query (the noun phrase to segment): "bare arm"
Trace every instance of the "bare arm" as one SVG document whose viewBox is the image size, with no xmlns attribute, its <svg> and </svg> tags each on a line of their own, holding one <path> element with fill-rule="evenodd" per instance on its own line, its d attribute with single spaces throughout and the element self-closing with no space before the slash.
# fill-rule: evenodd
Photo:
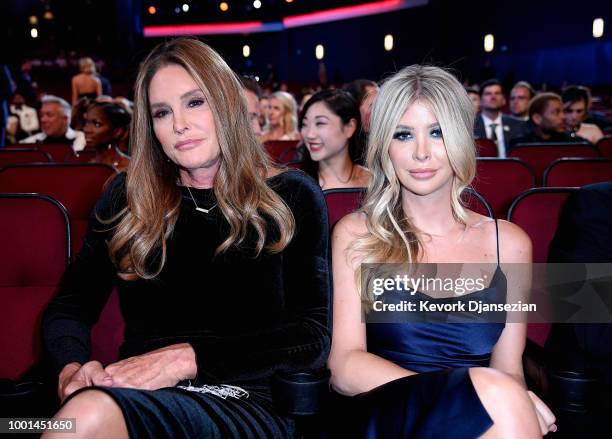
<svg viewBox="0 0 612 439">
<path fill-rule="evenodd" d="M 78 91 L 77 78 L 78 77 L 74 76 L 71 81 L 72 97 L 72 105 L 75 105 L 78 99 Z"/>
<path fill-rule="evenodd" d="M 524 303 L 528 301 L 528 294 L 531 288 L 531 277 L 532 245 L 529 236 L 517 226 L 506 222 L 500 222 L 500 258 L 503 263 L 508 264 L 504 271 L 507 275 L 508 283 L 508 297 L 513 303 L 522 298 Z M 522 357 L 525 346 L 527 325 L 518 315 L 508 314 L 508 320 L 500 338 L 493 349 L 490 366 L 506 373 L 513 377 L 521 386 L 527 390 L 523 372 Z M 527 391 L 536 412 L 541 432 L 543 435 L 550 431 L 556 431 L 555 416 L 541 399 L 532 392 Z"/>
<path fill-rule="evenodd" d="M 328 364 L 332 372 L 331 383 L 335 390 L 346 395 L 353 395 L 367 391 L 393 380 L 414 374 L 414 373 L 376 355 L 367 352 L 365 324 L 361 320 L 361 302 L 355 282 L 354 269 L 358 264 L 347 259 L 347 249 L 358 233 L 363 233 L 365 229 L 362 214 L 351 214 L 343 219 L 335 226 L 332 241 L 333 281 L 334 300 L 333 307 L 333 329 L 331 353 Z"/>
</svg>

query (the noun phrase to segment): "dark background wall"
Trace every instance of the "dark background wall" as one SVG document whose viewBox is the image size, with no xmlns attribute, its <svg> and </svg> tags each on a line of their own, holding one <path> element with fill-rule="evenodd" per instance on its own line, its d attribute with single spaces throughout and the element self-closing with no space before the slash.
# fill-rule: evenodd
<svg viewBox="0 0 612 439">
<path fill-rule="evenodd" d="M 482 1 L 430 0 L 429 5 L 380 15 L 262 34 L 200 37 L 218 49 L 236 70 L 265 78 L 272 74 L 279 81 L 314 83 L 318 81 L 319 64 L 314 55 L 315 44 L 324 44 L 326 52 L 324 61 L 329 81 L 340 83 L 360 77 L 377 79 L 405 64 L 424 62 L 455 68 L 462 80 L 477 82 L 493 74 L 509 82 L 520 79 L 557 86 L 567 83 L 607 86 L 612 85 L 612 26 L 609 2 L 598 0 L 567 1 L 525 0 Z M 15 60 L 30 56 L 54 56 L 62 48 L 105 58 L 109 66 L 132 71 L 142 57 L 159 39 L 146 39 L 141 36 L 142 24 L 148 20 L 145 10 L 149 3 L 142 0 L 80 0 L 48 1 L 55 14 L 55 20 L 41 28 L 41 37 L 36 40 L 29 38 L 28 16 L 44 9 L 44 3 L 39 0 L 2 0 L 0 24 L 3 34 L 5 56 Z M 592 36 L 592 20 L 600 16 L 607 22 L 604 37 L 596 41 Z M 483 37 L 487 32 L 495 35 L 495 51 L 491 54 L 484 54 Z M 391 53 L 383 51 L 383 38 L 388 32 L 394 35 L 395 49 Z M 242 56 L 243 44 L 250 44 L 252 56 L 246 61 Z"/>
</svg>

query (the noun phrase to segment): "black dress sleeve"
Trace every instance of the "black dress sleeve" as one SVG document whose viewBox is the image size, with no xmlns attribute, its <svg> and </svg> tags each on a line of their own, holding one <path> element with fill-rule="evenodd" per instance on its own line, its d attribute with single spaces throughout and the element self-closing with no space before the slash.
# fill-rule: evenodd
<svg viewBox="0 0 612 439">
<path fill-rule="evenodd" d="M 54 298 L 50 302 L 43 316 L 42 327 L 44 349 L 57 374 L 67 364 L 71 362 L 85 363 L 89 360 L 91 352 L 90 329 L 96 323 L 117 279 L 115 268 L 109 257 L 107 245 L 108 231 L 112 225 L 102 223 L 99 219 L 108 220 L 125 205 L 125 174 L 119 174 L 111 183 L 97 204 L 90 218 L 82 249 L 63 275 Z"/>
<path fill-rule="evenodd" d="M 219 340 L 206 337 L 189 340 L 196 354 L 198 382 L 218 382 L 255 379 L 268 377 L 277 371 L 293 371 L 313 369 L 324 367 L 330 350 L 330 295 L 331 287 L 329 245 L 329 234 L 326 205 L 320 187 L 304 174 L 293 171 L 285 174 L 285 187 L 279 189 L 279 193 L 287 192 L 284 197 L 296 220 L 296 232 L 291 242 L 282 253 L 283 275 L 283 290 L 285 302 L 285 320 L 276 327 L 234 337 L 226 336 Z"/>
</svg>

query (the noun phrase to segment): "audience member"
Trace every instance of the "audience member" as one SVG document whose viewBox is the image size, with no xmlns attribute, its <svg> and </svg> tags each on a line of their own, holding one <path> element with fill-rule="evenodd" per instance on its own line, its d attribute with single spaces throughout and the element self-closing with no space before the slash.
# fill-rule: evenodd
<svg viewBox="0 0 612 439">
<path fill-rule="evenodd" d="M 75 152 L 84 149 L 86 144 L 83 132 L 74 130 L 70 127 L 71 113 L 71 108 L 67 101 L 56 96 L 50 95 L 45 95 L 42 99 L 42 105 L 39 118 L 42 132 L 23 139 L 20 143 L 69 144 Z"/>
<path fill-rule="evenodd" d="M 572 135 L 578 136 L 587 140 L 594 144 L 603 137 L 603 133 L 597 125 L 583 122 L 587 115 L 588 102 L 589 98 L 584 88 L 572 86 L 566 88 L 562 94 L 565 129 Z"/>
<path fill-rule="evenodd" d="M 91 99 L 93 98 L 85 96 L 80 98 L 79 98 L 77 102 L 73 105 L 71 115 L 71 119 L 70 126 L 76 130 L 83 131 L 85 123 L 85 116 L 88 110 L 89 106 L 96 102 L 96 99 Z"/>
<path fill-rule="evenodd" d="M 270 99 L 268 94 L 263 94 L 260 99 L 260 118 L 259 122 L 261 127 L 264 132 L 268 130 L 268 117 L 270 109 Z"/>
<path fill-rule="evenodd" d="M 297 130 L 297 104 L 294 97 L 289 93 L 285 91 L 277 91 L 270 96 L 270 107 L 268 115 L 268 129 L 263 136 L 263 141 L 276 140 L 299 140 L 300 136 Z"/>
<path fill-rule="evenodd" d="M 88 109 L 85 116 L 84 132 L 86 140 L 86 148 L 93 149 L 97 152 L 90 162 L 108 164 L 114 167 L 119 171 L 123 171 L 127 169 L 129 162 L 129 157 L 120 150 L 120 141 L 128 135 L 131 116 L 124 108 L 117 104 L 113 103 L 93 103 Z"/>
<path fill-rule="evenodd" d="M 604 113 L 592 111 L 592 99 L 591 92 L 589 88 L 585 86 L 576 86 L 585 92 L 588 98 L 587 110 L 587 114 L 584 122 L 596 125 L 603 131 L 610 129 L 612 129 L 612 122 Z"/>
<path fill-rule="evenodd" d="M 585 186 L 569 197 L 562 210 L 556 232 L 550 246 L 548 261 L 552 263 L 571 263 L 575 264 L 594 263 L 612 264 L 612 181 Z M 585 324 L 554 324 L 546 343 L 548 358 L 553 369 L 564 371 L 568 370 L 578 372 L 587 377 L 594 377 L 598 379 L 597 387 L 604 395 L 604 407 L 593 407 L 596 411 L 608 414 L 612 408 L 612 324 Z M 591 397 L 597 399 L 595 394 L 586 393 Z M 595 428 L 594 432 L 602 431 Z"/>
<path fill-rule="evenodd" d="M 459 196 L 474 178 L 476 158 L 473 139 L 474 115 L 472 105 L 462 85 L 450 74 L 439 68 L 415 65 L 403 69 L 384 82 L 373 109 L 367 164 L 373 175 L 361 211 L 346 216 L 335 227 L 332 249 L 334 291 L 333 342 L 329 363 L 332 373 L 332 387 L 341 394 L 360 397 L 351 399 L 350 422 L 338 421 L 347 437 L 445 437 L 452 431 L 455 437 L 479 437 L 486 433 L 491 437 L 535 437 L 556 429 L 554 415 L 536 395 L 527 391 L 523 375 L 522 355 L 526 336 L 526 324 L 513 322 L 447 323 L 441 321 L 422 323 L 404 323 L 391 316 L 396 323 L 372 323 L 364 320 L 363 311 L 372 308 L 373 296 L 361 286 L 373 281 L 363 263 L 404 263 L 415 267 L 419 263 L 482 263 L 497 266 L 488 287 L 471 294 L 471 299 L 492 300 L 497 295 L 513 297 L 519 291 L 521 296 L 530 290 L 530 277 L 525 275 L 507 278 L 499 263 L 531 263 L 531 243 L 527 234 L 514 224 L 491 219 L 464 208 Z M 397 287 L 389 291 L 385 302 L 397 304 L 414 294 Z M 417 299 L 437 301 L 419 290 Z M 441 303 L 462 299 L 454 296 Z"/>
<path fill-rule="evenodd" d="M 39 130 L 40 126 L 36 109 L 26 105 L 24 97 L 19 93 L 14 93 L 9 109 L 9 118 L 7 126 L 7 134 L 10 143 L 16 143 L 24 138 L 34 134 Z"/>
<path fill-rule="evenodd" d="M 261 88 L 258 83 L 257 80 L 249 76 L 242 76 L 240 79 L 242 83 L 247 103 L 247 109 L 248 111 L 250 124 L 254 132 L 259 139 L 263 132 L 259 122 L 260 118 L 260 111 L 259 100 L 261 96 Z"/>
<path fill-rule="evenodd" d="M 94 99 L 102 94 L 102 88 L 100 80 L 96 77 L 96 69 L 95 64 L 91 58 L 86 57 L 79 59 L 79 65 L 80 73 L 76 75 L 72 78 L 72 105 L 76 104 L 79 99 L 83 97 L 88 97 Z"/>
<path fill-rule="evenodd" d="M 466 91 L 472 103 L 475 113 L 478 113 L 480 110 L 480 93 L 479 88 L 475 86 L 476 87 L 470 87 L 466 88 Z"/>
<path fill-rule="evenodd" d="M 529 103 L 536 93 L 532 86 L 527 81 L 518 81 L 513 87 L 510 93 L 510 103 L 509 105 L 511 114 L 516 118 L 525 121 L 529 121 Z"/>
<path fill-rule="evenodd" d="M 524 136 L 515 138 L 511 142 L 511 146 L 523 143 L 539 143 L 543 142 L 554 143 L 583 142 L 586 140 L 578 136 L 571 136 L 564 131 L 563 112 L 563 104 L 560 96 L 554 93 L 548 92 L 539 94 L 531 100 L 529 108 L 529 123 L 530 131 Z"/>
<path fill-rule="evenodd" d="M 484 82 L 480 87 L 481 103 L 480 101 L 481 112 L 477 116 L 475 120 L 474 133 L 475 137 L 488 138 L 492 140 L 497 144 L 498 150 L 498 157 L 504 158 L 513 139 L 523 136 L 527 133 L 527 127 L 526 123 L 513 117 L 502 114 L 501 110 L 506 103 L 501 83 L 494 78 Z"/>
<path fill-rule="evenodd" d="M 365 187 L 369 183 L 370 175 L 367 169 L 357 164 L 358 154 L 359 113 L 357 104 L 348 92 L 341 90 L 324 90 L 316 93 L 307 101 L 301 114 L 300 126 L 303 141 L 308 151 L 308 155 L 302 169 L 318 181 L 322 189 L 326 189 L 346 187 Z"/>
<path fill-rule="evenodd" d="M 301 172 L 278 169 L 275 176 L 265 179 L 272 166 L 250 127 L 241 83 L 223 59 L 209 47 L 196 39 L 180 39 L 159 44 L 141 65 L 136 81 L 132 167 L 112 182 L 92 215 L 82 252 L 68 268 L 43 318 L 44 345 L 59 375 L 59 393 L 64 403 L 55 419 L 73 418 L 78 426 L 75 439 L 101 433 L 107 437 L 293 437 L 293 421 L 278 410 L 272 400 L 271 377 L 278 372 L 290 373 L 324 367 L 330 343 L 328 328 L 330 284 L 326 206 L 320 188 Z M 114 286 L 118 291 L 126 329 L 120 360 L 105 367 L 90 358 L 90 327 L 97 319 Z"/>
</svg>

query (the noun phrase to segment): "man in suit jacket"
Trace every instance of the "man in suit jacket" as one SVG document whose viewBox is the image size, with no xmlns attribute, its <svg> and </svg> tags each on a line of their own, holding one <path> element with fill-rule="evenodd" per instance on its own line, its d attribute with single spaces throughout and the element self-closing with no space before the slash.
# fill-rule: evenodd
<svg viewBox="0 0 612 439">
<path fill-rule="evenodd" d="M 475 120 L 474 135 L 481 138 L 488 138 L 492 140 L 497 144 L 499 157 L 506 157 L 506 153 L 512 139 L 523 136 L 527 133 L 527 126 L 525 122 L 510 116 L 504 115 L 500 112 L 506 103 L 501 83 L 495 79 L 490 79 L 482 84 L 480 88 L 480 105 L 481 111 L 477 116 Z"/>
<path fill-rule="evenodd" d="M 549 250 L 549 263 L 612 263 L 612 182 L 589 185 L 570 195 L 562 210 L 558 227 Z M 604 391 L 608 407 L 612 410 L 612 324 L 593 324 L 554 324 L 546 344 L 548 357 L 557 369 L 578 371 L 599 375 L 601 387 Z"/>
</svg>

